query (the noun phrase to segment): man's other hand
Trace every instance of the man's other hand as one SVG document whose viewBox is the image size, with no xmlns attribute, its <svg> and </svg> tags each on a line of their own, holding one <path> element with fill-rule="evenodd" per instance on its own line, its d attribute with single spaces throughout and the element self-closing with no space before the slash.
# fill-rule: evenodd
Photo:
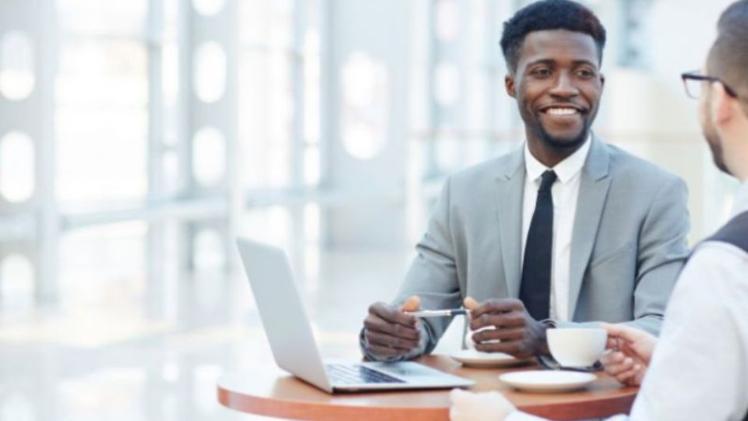
<svg viewBox="0 0 748 421">
<path fill-rule="evenodd" d="M 524 305 L 519 299 L 490 299 L 480 303 L 470 297 L 466 297 L 464 301 L 465 307 L 470 310 L 470 328 L 473 332 L 472 337 L 476 350 L 484 352 L 501 352 L 509 354 L 517 358 L 525 358 L 540 354 L 547 354 L 546 330 L 548 326 L 532 318 L 526 310 Z"/>
<path fill-rule="evenodd" d="M 410 296 L 402 306 L 395 306 L 380 302 L 372 304 L 368 310 L 368 315 L 364 321 L 366 346 L 369 352 L 379 357 L 387 358 L 400 357 L 412 351 L 419 346 L 420 339 L 419 320 L 406 312 L 420 310 L 420 299 L 416 296 Z"/>
</svg>

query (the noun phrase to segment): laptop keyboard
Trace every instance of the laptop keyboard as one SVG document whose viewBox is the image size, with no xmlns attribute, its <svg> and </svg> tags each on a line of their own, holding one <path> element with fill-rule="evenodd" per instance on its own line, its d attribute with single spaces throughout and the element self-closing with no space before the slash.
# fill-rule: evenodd
<svg viewBox="0 0 748 421">
<path fill-rule="evenodd" d="M 376 370 L 371 369 L 361 365 L 331 364 L 326 364 L 326 371 L 333 383 L 342 384 L 361 384 L 384 383 L 404 383 L 404 381 Z"/>
</svg>

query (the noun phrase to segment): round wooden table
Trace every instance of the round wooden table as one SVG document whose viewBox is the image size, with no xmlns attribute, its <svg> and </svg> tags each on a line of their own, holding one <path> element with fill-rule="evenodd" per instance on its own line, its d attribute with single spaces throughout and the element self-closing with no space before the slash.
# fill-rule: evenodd
<svg viewBox="0 0 748 421">
<path fill-rule="evenodd" d="M 250 372 L 227 375 L 218 380 L 218 399 L 225 407 L 240 411 L 260 415 L 293 419 L 358 420 L 449 420 L 449 390 L 398 391 L 328 394 L 272 366 Z M 571 420 L 603 417 L 621 413 L 628 413 L 639 388 L 623 387 L 614 379 L 603 373 L 597 373 L 598 379 L 586 388 L 579 391 L 564 393 L 530 393 L 513 390 L 498 380 L 498 375 L 506 372 L 540 368 L 531 366 L 496 369 L 464 368 L 449 357 L 436 355 L 421 358 L 417 362 L 463 377 L 472 379 L 477 383 L 469 390 L 476 391 L 499 390 L 520 409 L 526 412 L 555 420 Z"/>
</svg>

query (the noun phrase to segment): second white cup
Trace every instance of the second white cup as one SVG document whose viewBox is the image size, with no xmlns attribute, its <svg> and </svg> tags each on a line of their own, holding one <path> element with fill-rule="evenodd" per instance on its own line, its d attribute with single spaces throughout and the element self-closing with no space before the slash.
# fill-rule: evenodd
<svg viewBox="0 0 748 421">
<path fill-rule="evenodd" d="M 606 348 L 607 336 L 607 332 L 601 328 L 553 328 L 547 330 L 547 340 L 550 352 L 556 361 L 563 366 L 577 368 L 590 367 L 600 358 Z"/>
</svg>

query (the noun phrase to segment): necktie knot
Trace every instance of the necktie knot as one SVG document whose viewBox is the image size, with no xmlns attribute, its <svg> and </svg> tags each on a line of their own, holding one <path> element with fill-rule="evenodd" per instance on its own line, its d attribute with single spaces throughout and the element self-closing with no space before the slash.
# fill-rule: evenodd
<svg viewBox="0 0 748 421">
<path fill-rule="evenodd" d="M 549 191 L 554 182 L 556 181 L 557 177 L 556 173 L 552 170 L 546 170 L 541 177 L 541 184 L 538 192 L 545 192 Z"/>
</svg>

